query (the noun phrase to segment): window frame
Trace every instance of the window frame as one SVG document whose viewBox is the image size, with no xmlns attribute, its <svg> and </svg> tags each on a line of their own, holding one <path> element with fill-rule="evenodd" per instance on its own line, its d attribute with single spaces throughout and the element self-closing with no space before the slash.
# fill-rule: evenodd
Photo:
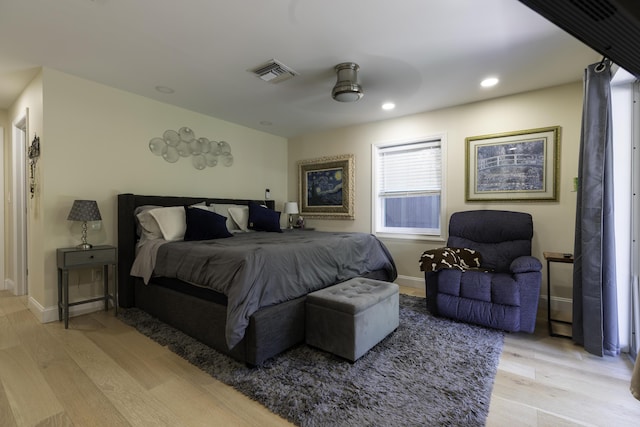
<svg viewBox="0 0 640 427">
<path fill-rule="evenodd" d="M 372 148 L 371 183 L 372 187 L 371 212 L 371 233 L 379 237 L 388 238 L 405 239 L 443 241 L 444 232 L 444 224 L 446 217 L 446 196 L 445 198 L 447 151 L 446 149 L 447 143 L 446 133 L 435 133 L 427 136 L 389 141 L 384 141 L 373 143 L 371 147 Z M 382 226 L 381 203 L 382 197 L 379 196 L 378 164 L 379 150 L 386 148 L 414 144 L 433 142 L 440 141 L 440 155 L 441 153 L 440 166 L 441 181 L 440 190 L 440 229 L 438 233 L 432 233 L 414 232 L 409 228 L 403 228 L 397 227 L 392 231 L 387 228 Z"/>
</svg>

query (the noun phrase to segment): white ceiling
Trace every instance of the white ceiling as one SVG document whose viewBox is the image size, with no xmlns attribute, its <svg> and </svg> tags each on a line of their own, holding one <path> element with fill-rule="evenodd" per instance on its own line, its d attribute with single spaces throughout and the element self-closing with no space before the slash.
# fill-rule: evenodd
<svg viewBox="0 0 640 427">
<path fill-rule="evenodd" d="M 0 108 L 8 108 L 42 65 L 140 95 L 284 137 L 411 114 L 581 80 L 585 66 L 600 59 L 597 53 L 514 0 L 147 0 L 0 0 Z M 332 67 L 341 62 L 357 62 L 360 66 L 359 79 L 366 95 L 356 103 L 338 103 L 329 96 L 337 77 Z M 265 82 L 246 71 L 274 57 L 300 74 L 293 79 L 276 84 Z M 489 75 L 500 77 L 500 85 L 491 89 L 481 89 L 478 82 Z M 398 107 L 390 113 L 381 109 L 382 102 L 394 101 Z M 156 91 L 156 85 L 174 89 L 172 95 Z"/>
</svg>

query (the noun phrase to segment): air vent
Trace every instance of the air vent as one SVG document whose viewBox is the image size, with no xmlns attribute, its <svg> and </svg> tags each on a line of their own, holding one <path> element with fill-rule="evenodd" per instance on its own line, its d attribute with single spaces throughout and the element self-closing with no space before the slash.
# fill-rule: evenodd
<svg viewBox="0 0 640 427">
<path fill-rule="evenodd" d="M 273 59 L 249 71 L 257 75 L 261 79 L 267 82 L 274 83 L 278 83 L 292 78 L 299 74 L 290 68 L 274 59 Z"/>
</svg>

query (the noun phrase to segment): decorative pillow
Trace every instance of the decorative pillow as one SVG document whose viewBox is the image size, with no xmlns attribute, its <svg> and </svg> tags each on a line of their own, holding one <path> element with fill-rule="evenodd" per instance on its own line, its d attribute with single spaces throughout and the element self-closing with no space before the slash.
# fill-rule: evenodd
<svg viewBox="0 0 640 427">
<path fill-rule="evenodd" d="M 239 229 L 243 231 L 249 231 L 249 207 L 245 206 L 241 206 L 239 207 L 233 207 L 228 209 L 229 214 Z"/>
<path fill-rule="evenodd" d="M 228 230 L 226 226 L 226 217 L 205 209 L 201 209 L 184 206 L 186 225 L 184 236 L 184 241 L 207 240 L 230 237 L 234 236 Z"/>
<path fill-rule="evenodd" d="M 229 209 L 232 208 L 242 208 L 242 205 L 230 204 L 213 204 L 209 206 L 209 210 L 223 216 L 227 218 L 226 223 L 227 230 L 231 232 L 235 230 L 240 230 L 240 228 L 233 219 L 230 214 Z M 246 206 L 243 207 L 248 210 Z M 248 212 L 247 214 L 247 220 L 248 218 Z"/>
<path fill-rule="evenodd" d="M 163 207 L 150 210 L 149 213 L 156 221 L 162 233 L 163 238 L 168 241 L 182 240 L 186 229 L 186 224 L 185 211 L 183 206 L 173 206 L 171 207 Z"/>
<path fill-rule="evenodd" d="M 249 215 L 249 228 L 258 231 L 278 232 L 282 232 L 280 225 L 280 212 L 272 210 L 255 203 L 250 202 L 248 207 Z"/>
</svg>

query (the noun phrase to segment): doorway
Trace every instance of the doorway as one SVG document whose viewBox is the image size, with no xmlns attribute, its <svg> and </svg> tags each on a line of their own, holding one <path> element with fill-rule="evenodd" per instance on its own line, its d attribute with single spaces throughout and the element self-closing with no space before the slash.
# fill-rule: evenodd
<svg viewBox="0 0 640 427">
<path fill-rule="evenodd" d="M 5 272 L 5 248 L 6 244 L 5 235 L 4 208 L 0 212 L 0 238 L 2 239 L 2 243 L 0 246 L 0 278 L 3 280 L 0 283 L 0 290 L 6 289 Z M 4 191 L 4 154 L 5 150 L 4 141 L 4 128 L 0 126 L 0 194 L 2 195 L 3 207 L 5 202 Z"/>
<path fill-rule="evenodd" d="M 15 295 L 24 295 L 28 294 L 27 273 L 27 204 L 26 199 L 27 195 L 26 188 L 26 145 L 28 130 L 28 110 L 13 123 L 12 130 L 12 194 L 9 200 L 13 204 L 12 215 L 12 227 L 14 231 L 13 238 L 10 243 L 11 247 L 14 282 L 9 284 Z"/>
</svg>

